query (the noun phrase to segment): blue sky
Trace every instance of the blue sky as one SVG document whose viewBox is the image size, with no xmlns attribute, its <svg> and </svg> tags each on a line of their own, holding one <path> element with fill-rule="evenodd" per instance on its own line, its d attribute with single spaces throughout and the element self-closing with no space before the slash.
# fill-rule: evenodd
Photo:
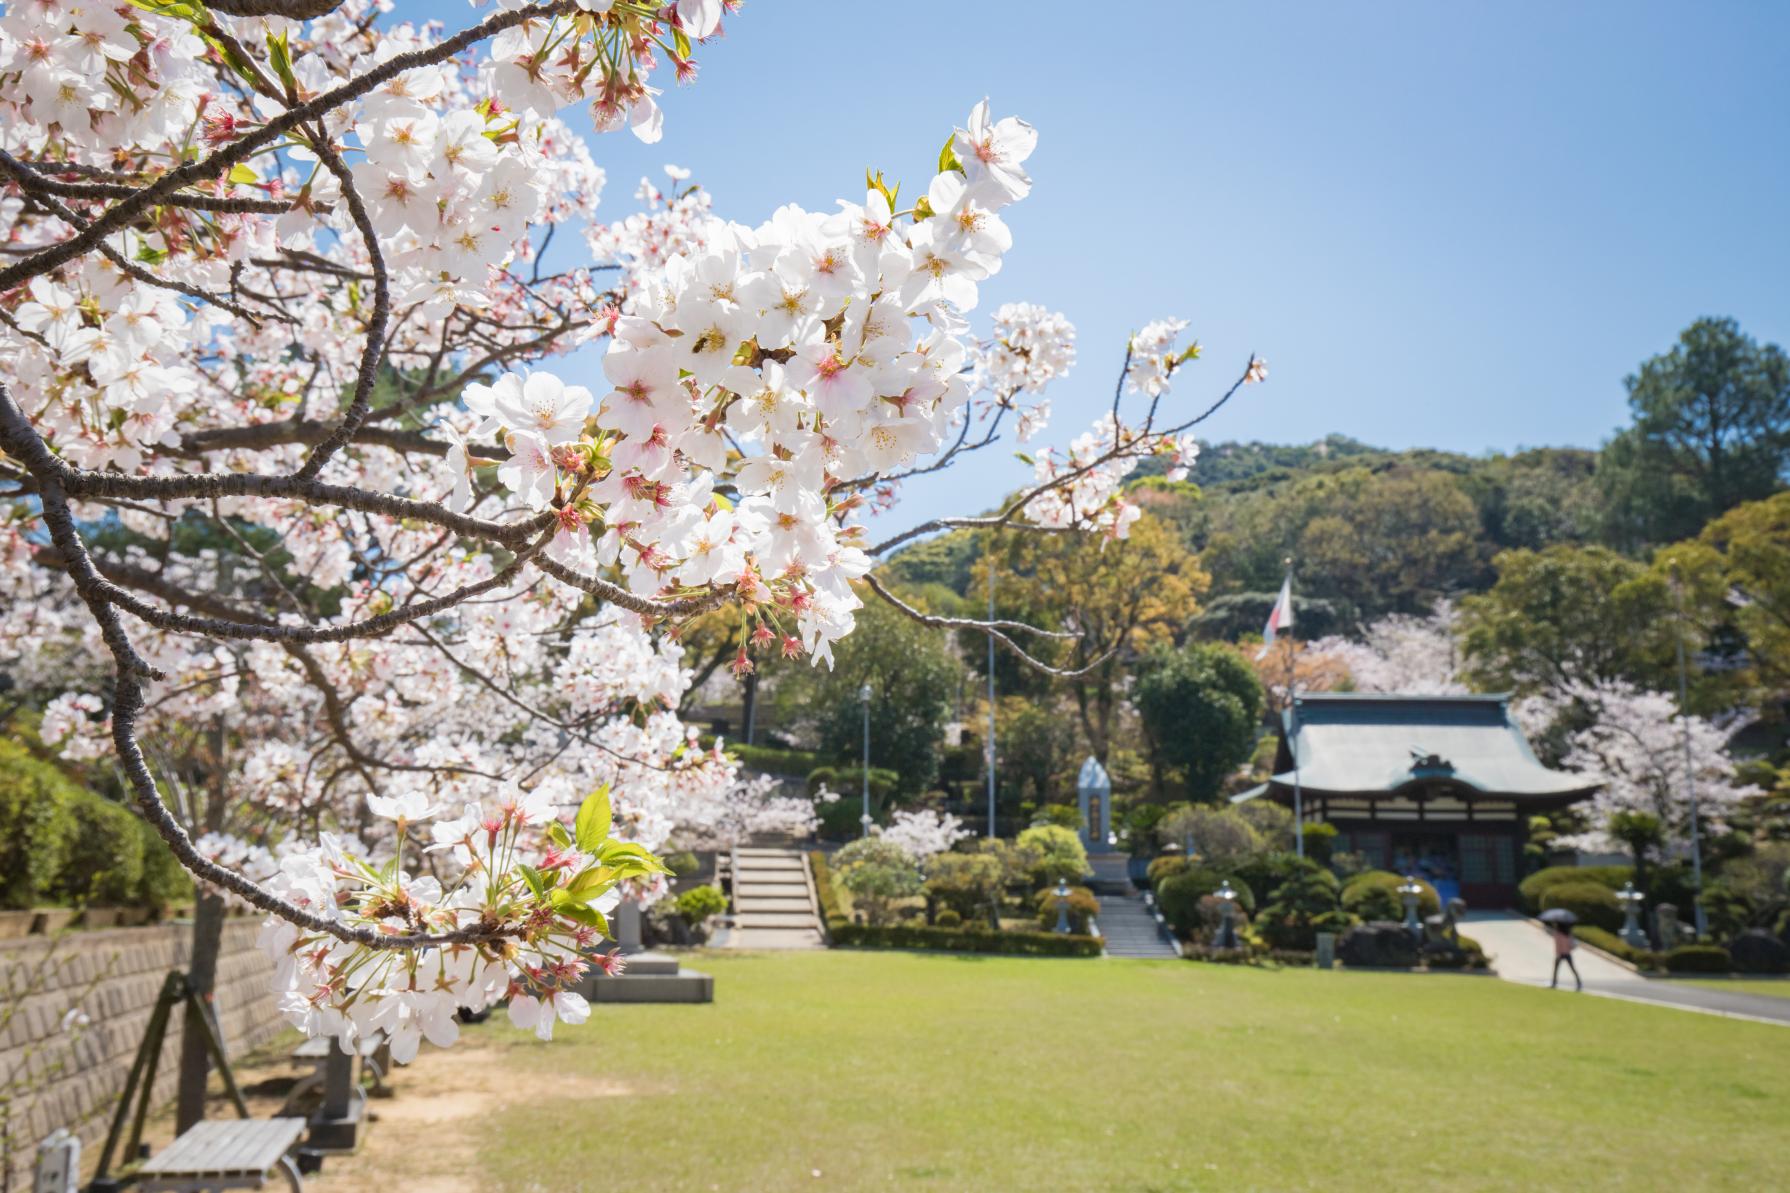
<svg viewBox="0 0 1790 1193">
<path fill-rule="evenodd" d="M 984 0 L 890 5 L 841 0 L 751 0 L 719 41 L 701 48 L 698 84 L 667 93 L 664 141 L 645 147 L 624 132 L 595 139 L 593 153 L 609 174 L 608 215 L 625 214 L 637 179 L 670 161 L 692 168 L 724 216 L 756 223 L 785 201 L 819 209 L 861 193 L 864 166 L 922 188 L 946 133 L 982 96 L 1039 128 L 1032 196 L 1006 213 L 1016 241 L 1002 274 L 983 286 L 981 317 L 1006 300 L 1031 300 L 1064 311 L 1079 327 L 1079 368 L 1053 391 L 1058 437 L 1082 430 L 1109 397 L 1128 332 L 1161 315 L 1187 318 L 1208 354 L 1177 386 L 1178 401 L 1204 404 L 1256 350 L 1270 362 L 1271 378 L 1209 424 L 1212 437 L 1304 442 L 1335 431 L 1389 447 L 1430 446 L 1474 452 L 1547 444 L 1596 445 L 1627 418 L 1621 378 L 1701 314 L 1734 315 L 1753 336 L 1790 344 L 1790 4 L 1499 3 L 1065 5 Z M 1022 478 L 1024 467 L 1006 456 L 910 496 L 896 522 L 987 505 Z M 457 29 L 477 10 L 427 6 Z"/>
</svg>

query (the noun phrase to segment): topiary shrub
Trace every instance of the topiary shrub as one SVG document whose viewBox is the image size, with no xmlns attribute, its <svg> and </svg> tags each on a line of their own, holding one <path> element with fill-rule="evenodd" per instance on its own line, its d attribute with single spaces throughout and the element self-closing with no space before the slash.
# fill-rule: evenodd
<svg viewBox="0 0 1790 1193">
<path fill-rule="evenodd" d="M 1542 897 L 1542 911 L 1562 909 L 1572 913 L 1581 922 L 1612 932 L 1619 930 L 1623 921 L 1621 906 L 1612 890 L 1600 883 L 1562 883 L 1545 888 Z"/>
<path fill-rule="evenodd" d="M 27 909 L 55 897 L 79 828 L 72 806 L 87 793 L 54 766 L 31 755 L 20 743 L 0 739 L 0 909 Z"/>
<path fill-rule="evenodd" d="M 1153 890 L 1158 888 L 1163 881 L 1187 870 L 1190 864 L 1187 858 L 1178 854 L 1166 854 L 1151 860 L 1146 869 L 1147 880 Z"/>
<path fill-rule="evenodd" d="M 1068 906 L 1068 915 L 1071 934 L 1088 935 L 1090 921 L 1098 916 L 1099 904 L 1097 899 L 1088 887 L 1072 885 L 1069 889 Z M 1054 931 L 1058 922 L 1057 899 L 1055 888 L 1045 888 L 1036 895 L 1035 902 L 1038 912 L 1038 920 L 1041 930 Z"/>
<path fill-rule="evenodd" d="M 1229 870 L 1233 883 L 1248 885 L 1257 905 L 1264 905 L 1277 899 L 1280 887 L 1295 876 L 1322 873 L 1334 884 L 1334 878 L 1326 868 L 1309 859 L 1302 859 L 1295 853 L 1288 851 L 1272 851 L 1255 855 L 1241 861 Z"/>
<path fill-rule="evenodd" d="M 1280 885 L 1274 901 L 1264 907 L 1255 920 L 1258 932 L 1266 943 L 1276 949 L 1309 951 L 1315 949 L 1317 932 L 1343 932 L 1352 924 L 1351 918 L 1340 908 L 1337 880 L 1327 871 L 1314 869 L 1296 874 Z"/>
<path fill-rule="evenodd" d="M 851 893 L 853 905 L 864 913 L 872 925 L 884 925 L 893 918 L 896 902 L 920 893 L 921 878 L 916 861 L 904 849 L 879 837 L 869 837 L 850 843 L 835 854 L 831 862 L 845 888 Z"/>
<path fill-rule="evenodd" d="M 1225 879 L 1225 875 L 1210 867 L 1191 866 L 1165 879 L 1156 889 L 1156 900 L 1165 917 L 1183 939 L 1190 939 L 1205 928 L 1200 908 L 1201 901 L 1217 890 Z M 1254 896 L 1246 884 L 1232 883 L 1238 895 L 1238 905 L 1241 912 L 1240 920 L 1252 915 L 1255 909 Z"/>
<path fill-rule="evenodd" d="M 1613 891 L 1618 890 L 1633 878 L 1633 867 L 1617 865 L 1596 867 L 1558 866 L 1541 869 L 1523 879 L 1519 885 L 1519 896 L 1524 910 L 1533 915 L 1544 909 L 1542 898 L 1547 888 L 1566 883 L 1595 883 Z"/>
<path fill-rule="evenodd" d="M 1667 952 L 1664 959 L 1667 970 L 1676 973 L 1728 973 L 1732 968 L 1732 961 L 1727 949 L 1712 945 L 1693 944 L 1680 947 Z"/>
<path fill-rule="evenodd" d="M 1410 968 L 1418 965 L 1419 949 L 1412 933 L 1399 922 L 1379 921 L 1356 925 L 1343 934 L 1337 945 L 1337 957 L 1346 965 L 1353 967 L 1370 967 Z"/>
<path fill-rule="evenodd" d="M 824 920 L 831 927 L 846 920 L 835 886 L 830 864 L 826 855 L 818 850 L 808 854 L 816 893 Z"/>
<path fill-rule="evenodd" d="M 1039 825 L 1024 830 L 1017 839 L 1020 849 L 1037 849 L 1039 856 L 1032 870 L 1032 879 L 1036 885 L 1053 885 L 1060 879 L 1076 882 L 1089 872 L 1086 851 L 1078 835 L 1072 830 L 1056 825 Z"/>
<path fill-rule="evenodd" d="M 934 922 L 937 927 L 945 929 L 956 929 L 961 927 L 963 923 L 963 918 L 958 912 L 950 908 L 946 908 L 937 914 Z"/>
<path fill-rule="evenodd" d="M 1306 859 L 1323 866 L 1328 866 L 1332 858 L 1339 831 L 1334 825 L 1321 822 L 1305 824 L 1303 832 Z"/>
<path fill-rule="evenodd" d="M 974 920 L 991 923 L 997 915 L 1001 896 L 1005 886 L 1006 874 L 1001 858 L 990 852 L 952 852 L 935 855 L 928 863 L 924 890 L 930 906 L 942 906 L 955 914 L 959 922 Z"/>
<path fill-rule="evenodd" d="M 675 901 L 677 911 L 692 928 L 699 929 L 709 918 L 727 911 L 728 902 L 726 896 L 718 887 L 711 885 L 701 885 L 680 892 Z"/>
<path fill-rule="evenodd" d="M 1340 900 L 1343 910 L 1363 921 L 1402 921 L 1404 914 L 1403 900 L 1396 889 L 1405 883 L 1405 877 L 1386 870 L 1370 870 L 1355 876 L 1342 886 Z M 1434 888 L 1422 879 L 1417 879 L 1419 887 L 1418 912 L 1420 917 L 1439 914 L 1440 902 Z"/>
<path fill-rule="evenodd" d="M 1766 929 L 1754 928 L 1739 932 L 1730 942 L 1728 949 L 1733 966 L 1739 972 L 1761 974 L 1779 974 L 1790 972 L 1790 947 Z"/>
</svg>

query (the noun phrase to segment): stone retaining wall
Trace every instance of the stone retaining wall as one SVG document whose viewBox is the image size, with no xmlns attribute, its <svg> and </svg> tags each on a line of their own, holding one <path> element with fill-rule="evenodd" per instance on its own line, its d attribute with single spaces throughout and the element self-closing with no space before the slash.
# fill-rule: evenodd
<svg viewBox="0 0 1790 1193">
<path fill-rule="evenodd" d="M 32 973 L 48 966 L 42 991 L 20 1001 L 0 1039 L 0 1098 L 22 1063 L 38 1074 L 58 1068 L 48 1084 L 12 1107 L 11 1137 L 26 1153 L 13 1156 L 13 1188 L 30 1188 L 18 1175 L 30 1167 L 35 1142 L 64 1124 L 79 1131 L 89 1171 L 168 971 L 185 968 L 191 949 L 191 925 L 171 924 L 135 928 L 71 932 L 54 941 L 40 936 L 0 945 L 0 999 L 32 984 Z M 268 987 L 273 967 L 254 946 L 260 919 L 233 918 L 225 923 L 214 1004 L 229 1056 L 236 1057 L 276 1035 L 283 1025 Z M 174 1097 L 183 1016 L 172 1017 L 154 1085 L 157 1102 Z M 62 1019 L 76 1002 L 92 1021 L 72 1044 L 63 1041 Z M 40 1042 L 34 1054 L 27 1044 Z"/>
</svg>

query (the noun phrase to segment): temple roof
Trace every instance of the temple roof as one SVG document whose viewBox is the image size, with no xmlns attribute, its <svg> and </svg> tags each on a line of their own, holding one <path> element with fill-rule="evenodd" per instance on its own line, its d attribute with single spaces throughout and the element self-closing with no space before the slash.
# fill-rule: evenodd
<svg viewBox="0 0 1790 1193">
<path fill-rule="evenodd" d="M 1388 793 L 1415 783 L 1445 779 L 1484 796 L 1557 799 L 1589 794 L 1602 784 L 1596 776 L 1555 771 L 1541 764 L 1511 716 L 1506 695 L 1419 696 L 1352 694 L 1306 694 L 1298 697 L 1296 722 L 1289 743 L 1288 716 L 1284 713 L 1274 775 L 1268 783 L 1234 798 L 1239 801 L 1272 791 L 1291 791 L 1295 781 L 1292 749 L 1298 752 L 1298 782 L 1305 791 L 1338 794 Z"/>
</svg>

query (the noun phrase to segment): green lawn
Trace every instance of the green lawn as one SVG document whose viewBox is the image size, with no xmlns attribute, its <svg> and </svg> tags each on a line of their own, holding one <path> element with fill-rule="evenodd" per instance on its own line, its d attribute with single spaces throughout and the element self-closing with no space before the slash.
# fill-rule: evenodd
<svg viewBox="0 0 1790 1193">
<path fill-rule="evenodd" d="M 1689 984 L 1727 992 L 1790 998 L 1790 979 L 1734 979 L 1730 980 L 1691 980 Z"/>
<path fill-rule="evenodd" d="M 823 952 L 700 958 L 718 985 L 712 1007 L 605 1006 L 553 1044 L 536 1046 L 497 1021 L 504 1065 L 540 1082 L 489 1124 L 479 1156 L 493 1189 L 614 1188 L 664 1190 L 915 1189 L 1008 1190 L 1711 1188 L 1758 1189 L 1779 1178 L 1790 1141 L 1790 1033 L 1782 1028 L 1504 984 L 1492 978 L 1261 971 L 1181 962 L 977 958 L 894 953 Z"/>
</svg>

